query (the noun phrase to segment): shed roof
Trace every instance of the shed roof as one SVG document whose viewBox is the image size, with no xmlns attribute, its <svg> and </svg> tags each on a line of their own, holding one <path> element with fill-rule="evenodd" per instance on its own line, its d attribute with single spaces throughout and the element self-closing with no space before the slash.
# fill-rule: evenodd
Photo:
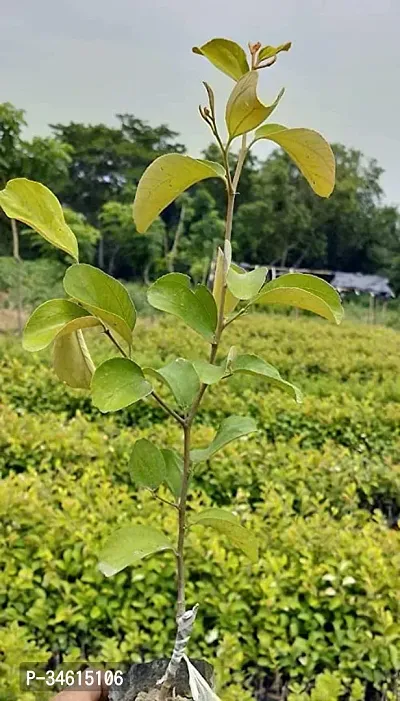
<svg viewBox="0 0 400 701">
<path fill-rule="evenodd" d="M 388 278 L 377 275 L 369 275 L 358 273 L 336 272 L 331 282 L 332 286 L 339 290 L 349 290 L 368 293 L 378 296 L 395 297 L 394 293 L 390 287 Z"/>
</svg>

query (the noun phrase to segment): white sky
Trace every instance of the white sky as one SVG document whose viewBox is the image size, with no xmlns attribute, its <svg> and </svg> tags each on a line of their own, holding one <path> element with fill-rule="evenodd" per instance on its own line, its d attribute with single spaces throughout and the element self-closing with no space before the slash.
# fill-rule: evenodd
<svg viewBox="0 0 400 701">
<path fill-rule="evenodd" d="M 114 123 L 114 113 L 129 112 L 155 126 L 163 122 L 180 133 L 191 154 L 197 156 L 211 139 L 197 112 L 199 102 L 205 103 L 201 81 L 208 80 L 219 96 L 220 111 L 233 83 L 209 65 L 206 60 L 191 53 L 191 48 L 217 36 L 231 38 L 245 46 L 249 40 L 271 45 L 293 40 L 293 48 L 288 54 L 281 54 L 276 66 L 262 73 L 259 97 L 269 103 L 283 85 L 287 91 L 273 119 L 288 126 L 305 126 L 317 129 L 329 140 L 358 148 L 369 157 L 375 157 L 385 170 L 383 182 L 388 202 L 400 203 L 400 89 L 400 0 L 189 0 L 1 0 L 0 101 L 9 101 L 26 110 L 30 134 L 47 134 L 49 123 L 74 121 Z M 259 149 L 259 156 L 266 156 L 268 147 L 264 145 Z"/>
</svg>

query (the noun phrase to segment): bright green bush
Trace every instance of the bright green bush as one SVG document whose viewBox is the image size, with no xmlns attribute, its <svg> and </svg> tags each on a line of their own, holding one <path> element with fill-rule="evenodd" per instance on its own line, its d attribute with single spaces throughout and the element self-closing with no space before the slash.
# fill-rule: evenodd
<svg viewBox="0 0 400 701">
<path fill-rule="evenodd" d="M 190 596 L 199 590 L 204 602 L 201 622 L 194 634 L 194 653 L 217 658 L 220 683 L 224 685 L 241 684 L 249 675 L 259 680 L 277 670 L 286 680 L 305 684 L 324 670 L 338 671 L 345 686 L 357 679 L 380 686 L 392 678 L 398 665 L 400 632 L 397 584 L 400 573 L 400 555 L 397 532 L 389 531 L 383 519 L 358 509 L 335 520 L 324 506 L 310 515 L 294 515 L 281 498 L 266 486 L 252 512 L 248 511 L 246 490 L 239 491 L 233 506 L 261 537 L 265 548 L 261 563 L 251 571 L 241 555 L 228 549 L 220 538 L 198 533 L 192 535 Z M 146 493 L 132 499 L 126 484 L 113 482 L 107 469 L 95 460 L 82 471 L 67 464 L 59 468 L 56 481 L 52 470 L 11 474 L 1 484 L 0 501 L 4 531 L 0 549 L 5 568 L 1 578 L 0 602 L 4 610 L 4 622 L 26 627 L 40 650 L 84 650 L 90 659 L 114 662 L 167 654 L 174 627 L 173 612 L 174 591 L 173 558 L 147 560 L 137 569 L 119 574 L 114 582 L 106 581 L 96 569 L 96 555 L 111 528 L 134 519 L 171 527 Z M 199 490 L 191 507 L 207 506 L 210 500 Z"/>
<path fill-rule="evenodd" d="M 218 405 L 214 400 L 213 387 L 205 398 L 200 414 L 203 422 L 213 425 L 230 412 L 251 414 L 258 418 L 267 439 L 274 443 L 293 439 L 303 448 L 321 447 L 329 440 L 360 453 L 400 456 L 400 425 L 398 419 L 398 406 L 400 399 L 400 381 L 397 332 L 379 327 L 345 325 L 339 330 L 319 322 L 306 319 L 293 326 L 293 320 L 275 318 L 272 322 L 264 315 L 256 315 L 240 322 L 246 344 L 236 343 L 239 351 L 247 349 L 249 353 L 261 353 L 274 365 L 281 368 L 282 375 L 301 386 L 305 394 L 304 404 L 298 408 L 290 399 L 274 390 L 268 392 L 254 381 L 244 390 L 240 380 L 230 379 L 218 391 Z M 0 402 L 31 412 L 63 412 L 70 418 L 80 411 L 100 422 L 104 421 L 87 396 L 60 384 L 44 356 L 26 354 L 13 343 L 12 354 L 5 343 L 0 348 L 0 371 L 4 380 L 0 389 Z M 189 358 L 195 357 L 202 342 L 183 331 L 184 327 L 175 322 L 172 331 L 165 320 L 145 320 L 136 329 L 135 358 L 141 365 L 168 362 L 177 352 Z M 147 425 L 166 421 L 161 409 L 148 401 L 119 412 L 112 419 L 120 425 Z M 221 352 L 226 352 L 234 339 L 228 332 Z"/>
<path fill-rule="evenodd" d="M 199 444 L 212 436 L 213 426 L 226 414 L 246 408 L 259 421 L 259 434 L 231 445 L 196 472 L 192 508 L 230 504 L 265 543 L 262 561 L 251 570 L 243 556 L 225 547 L 223 539 L 200 532 L 191 534 L 189 596 L 205 601 L 193 637 L 192 653 L 214 660 L 224 701 L 249 701 L 254 688 L 289 692 L 290 701 L 314 701 L 371 698 L 372 688 L 391 688 L 400 665 L 400 603 L 398 592 L 400 569 L 399 531 L 389 528 L 400 514 L 399 423 L 399 378 L 398 335 L 387 329 L 345 325 L 341 331 L 306 319 L 297 322 L 260 315 L 241 321 L 253 352 L 260 352 L 306 390 L 304 406 L 294 410 L 284 396 L 254 384 L 244 392 L 239 383 L 222 389 L 217 410 L 211 391 L 202 411 L 205 424 L 193 434 Z M 143 491 L 132 497 L 128 460 L 134 441 L 143 436 L 179 447 L 179 432 L 170 420 L 149 403 L 105 418 L 92 408 L 82 393 L 61 386 L 43 358 L 24 354 L 14 341 L 0 344 L 1 376 L 0 468 L 4 477 L 0 486 L 1 524 L 0 558 L 6 565 L 0 577 L 0 606 L 5 627 L 1 640 L 2 701 L 31 700 L 20 696 L 13 669 L 28 656 L 40 661 L 57 652 L 116 663 L 168 654 L 174 629 L 174 565 L 172 556 L 149 559 L 107 581 L 96 569 L 96 555 L 111 529 L 131 519 L 170 526 L 160 508 Z M 199 342 L 156 320 L 139 329 L 136 353 L 141 362 L 169 359 L 179 341 L 190 358 Z"/>
<path fill-rule="evenodd" d="M 32 632 L 28 626 L 21 626 L 15 621 L 5 627 L 0 628 L 0 700 L 3 701 L 18 699 L 18 701 L 36 701 L 34 694 L 28 691 L 21 690 L 20 668 L 21 664 L 33 662 L 39 664 L 45 665 L 48 661 L 51 655 L 51 651 L 40 647 L 34 640 Z M 50 694 L 47 695 L 43 694 L 43 701 L 47 699 Z"/>
</svg>

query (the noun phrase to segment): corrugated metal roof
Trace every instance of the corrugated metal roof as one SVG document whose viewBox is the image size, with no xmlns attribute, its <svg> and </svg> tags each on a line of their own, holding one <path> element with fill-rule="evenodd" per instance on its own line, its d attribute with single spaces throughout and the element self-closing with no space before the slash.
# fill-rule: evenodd
<svg viewBox="0 0 400 701">
<path fill-rule="evenodd" d="M 377 296 L 394 297 L 395 296 L 389 285 L 389 279 L 378 275 L 369 275 L 357 273 L 336 272 L 331 282 L 332 286 L 339 290 L 350 290 L 373 294 Z"/>
</svg>

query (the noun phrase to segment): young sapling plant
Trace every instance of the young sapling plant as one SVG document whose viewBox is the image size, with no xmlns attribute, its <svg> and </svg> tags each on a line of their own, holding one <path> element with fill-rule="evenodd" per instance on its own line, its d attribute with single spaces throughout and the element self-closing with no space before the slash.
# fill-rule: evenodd
<svg viewBox="0 0 400 701">
<path fill-rule="evenodd" d="M 262 545 L 229 510 L 212 507 L 196 513 L 188 504 L 191 479 L 199 463 L 209 460 L 229 443 L 258 430 L 253 417 L 232 415 L 222 421 L 209 445 L 194 449 L 191 434 L 205 393 L 230 376 L 252 376 L 291 395 L 295 401 L 302 402 L 301 390 L 281 377 L 279 371 L 266 360 L 251 353 L 240 353 L 233 346 L 225 357 L 220 357 L 220 343 L 226 329 L 257 305 L 287 305 L 312 312 L 338 324 L 344 315 L 338 293 L 326 282 L 309 274 L 289 273 L 268 282 L 265 266 L 246 272 L 232 261 L 231 239 L 235 199 L 245 158 L 264 139 L 281 147 L 294 162 L 317 195 L 328 198 L 334 188 L 335 164 L 331 148 L 319 133 L 309 129 L 287 127 L 269 120 L 284 94 L 283 88 L 269 105 L 258 99 L 258 80 L 263 71 L 275 64 L 280 53 L 290 51 L 290 42 L 275 47 L 249 43 L 249 55 L 234 41 L 218 38 L 192 49 L 233 80 L 233 87 L 225 107 L 226 138 L 217 122 L 217 102 L 212 87 L 204 82 L 207 104 L 198 108 L 220 151 L 221 164 L 174 153 L 158 157 L 145 171 L 138 184 L 132 213 L 138 233 L 145 233 L 162 211 L 187 189 L 206 178 L 221 178 L 226 190 L 225 236 L 218 250 L 212 291 L 203 284 L 192 287 L 188 275 L 172 271 L 158 278 L 148 289 L 148 301 L 154 308 L 177 318 L 209 345 L 208 356 L 192 361 L 179 357 L 162 367 L 141 367 L 132 357 L 137 310 L 123 284 L 94 266 L 80 263 L 77 239 L 65 221 L 61 205 L 53 193 L 40 183 L 20 178 L 10 180 L 0 194 L 0 204 L 8 217 L 28 225 L 53 245 L 68 253 L 74 261 L 64 274 L 65 299 L 51 299 L 34 310 L 24 329 L 23 344 L 28 351 L 37 351 L 53 344 L 53 365 L 58 377 L 70 386 L 89 390 L 94 404 L 101 412 L 115 412 L 143 399 L 156 402 L 181 429 L 183 449 L 179 452 L 146 439 L 135 441 L 130 460 L 131 477 L 138 488 L 148 489 L 164 506 L 176 512 L 176 532 L 167 534 L 151 526 L 128 524 L 111 534 L 100 554 L 99 568 L 108 578 L 150 555 L 171 550 L 176 560 L 176 604 L 177 634 L 171 661 L 164 666 L 155 690 L 161 700 L 173 694 L 182 657 L 188 665 L 192 698 L 216 698 L 206 682 L 184 654 L 201 602 L 186 601 L 186 552 L 189 531 L 203 525 L 226 537 L 232 546 L 240 549 L 252 562 L 257 562 Z M 115 351 L 115 356 L 95 367 L 85 340 L 86 329 L 99 327 Z M 230 151 L 238 139 L 240 143 L 234 171 L 230 171 Z M 162 486 L 170 490 L 170 497 L 159 491 Z M 111 698 L 127 698 L 112 690 Z M 165 385 L 165 392 L 159 394 L 159 384 Z"/>
</svg>

